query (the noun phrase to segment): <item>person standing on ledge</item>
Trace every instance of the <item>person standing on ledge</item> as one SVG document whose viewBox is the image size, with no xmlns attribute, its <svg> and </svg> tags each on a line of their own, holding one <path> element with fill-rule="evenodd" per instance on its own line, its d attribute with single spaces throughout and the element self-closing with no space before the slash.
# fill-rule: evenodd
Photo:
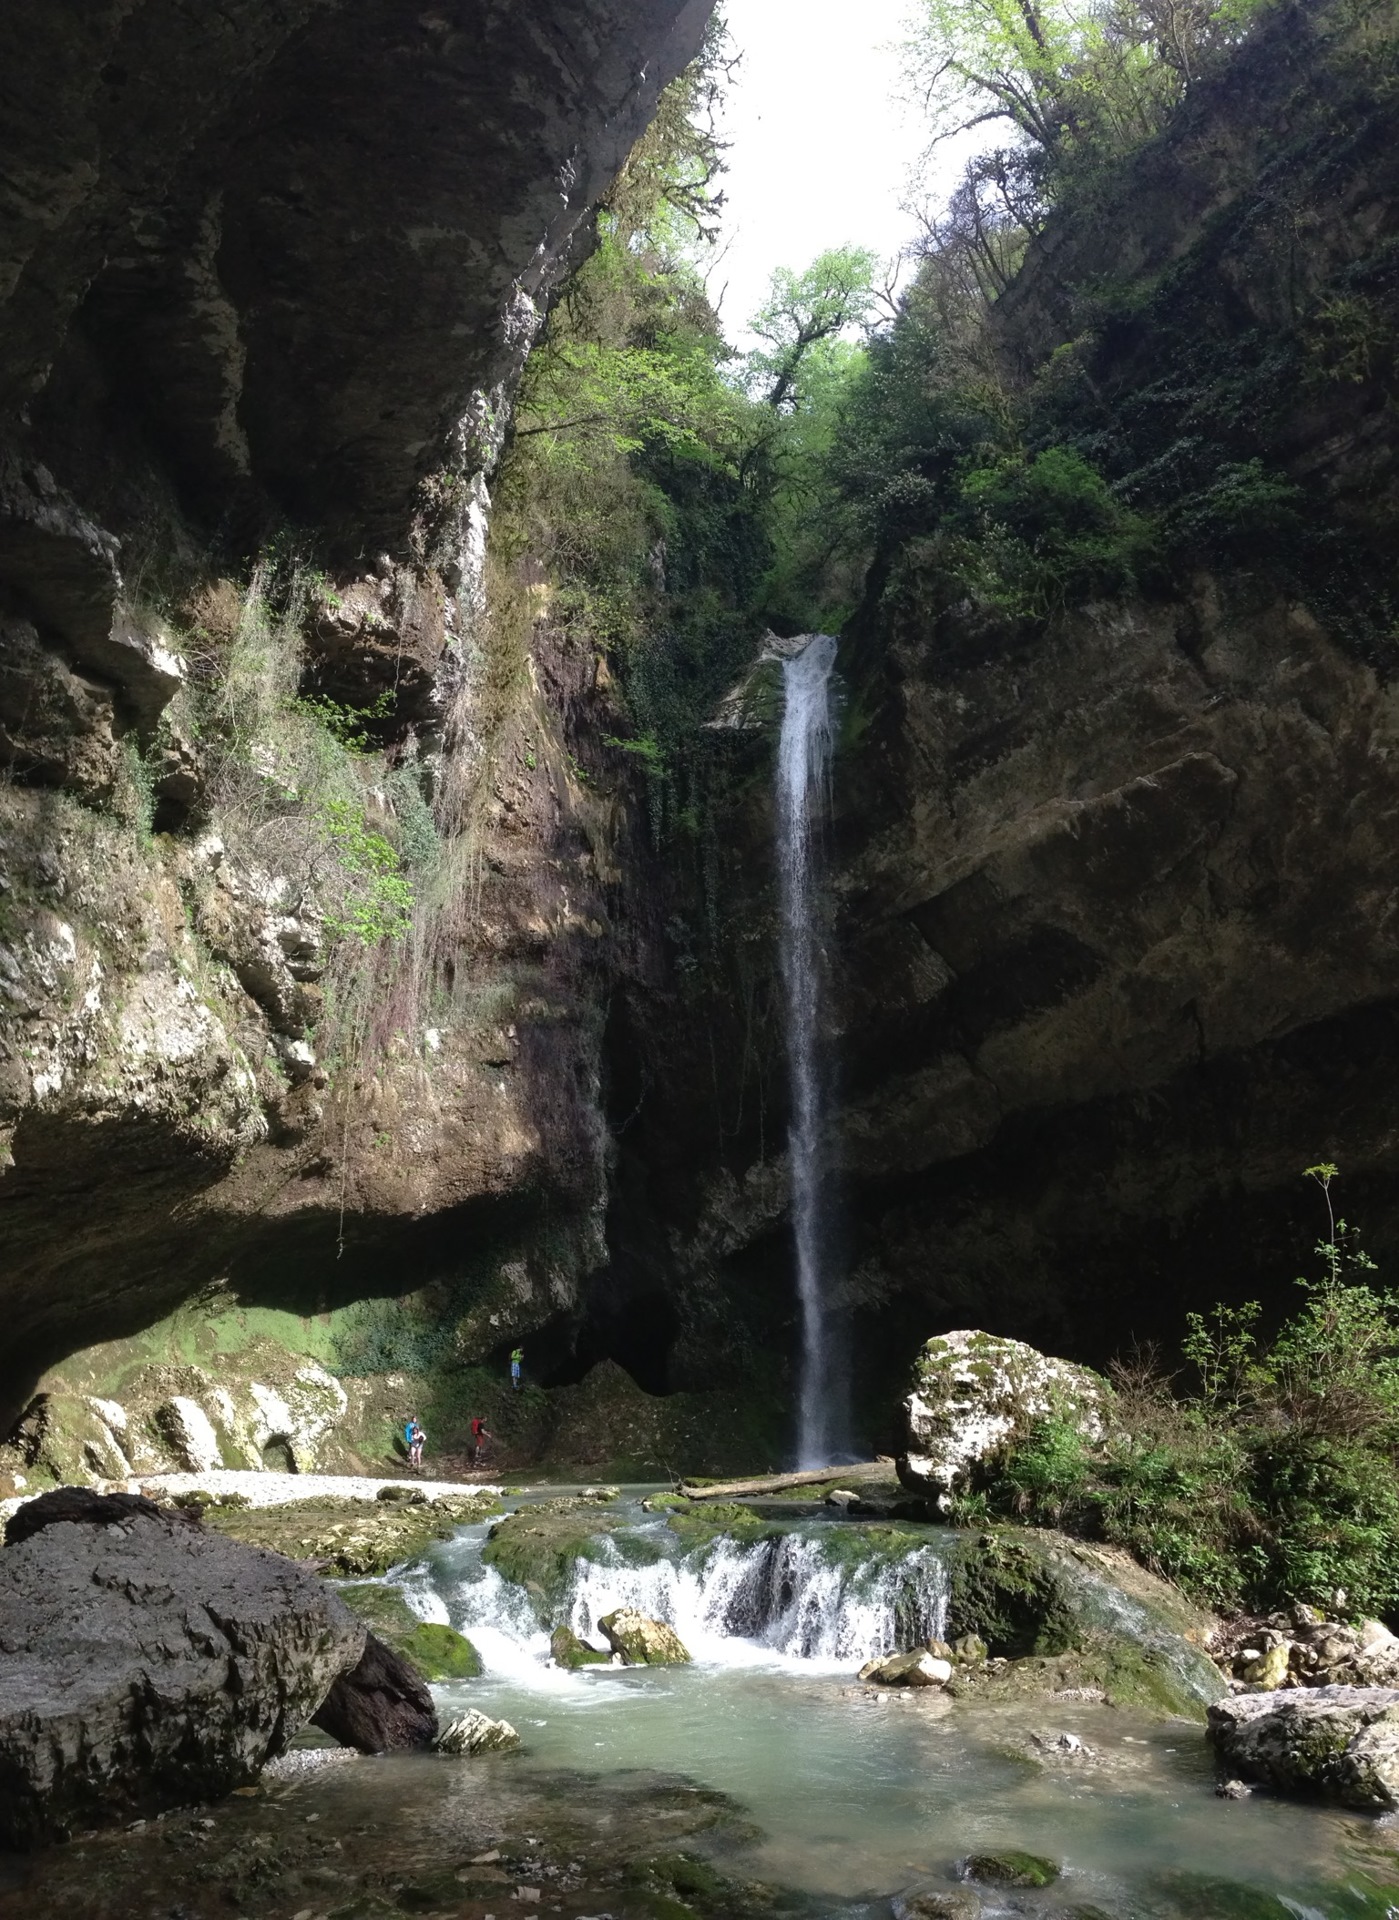
<svg viewBox="0 0 1399 1920">
<path fill-rule="evenodd" d="M 513 1388 L 517 1393 L 522 1387 L 522 1380 L 521 1373 L 523 1361 L 523 1347 L 517 1347 L 512 1352 L 510 1358 L 511 1375 Z"/>
</svg>

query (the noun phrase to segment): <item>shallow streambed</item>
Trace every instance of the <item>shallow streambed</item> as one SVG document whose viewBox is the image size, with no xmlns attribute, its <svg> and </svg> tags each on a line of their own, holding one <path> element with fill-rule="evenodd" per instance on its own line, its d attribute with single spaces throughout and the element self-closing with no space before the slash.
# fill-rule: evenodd
<svg viewBox="0 0 1399 1920">
<path fill-rule="evenodd" d="M 526 1749 L 467 1762 L 432 1756 L 355 1759 L 206 1808 L 0 1868 L 0 1920 L 61 1913 L 71 1920 L 208 1920 L 234 1911 L 281 1920 L 374 1920 L 401 1912 L 484 1920 L 532 1910 L 570 1920 L 737 1920 L 743 1915 L 888 1918 L 906 1889 L 952 1889 L 968 1853 L 1025 1848 L 1060 1863 L 1061 1878 L 1041 1891 L 978 1890 L 983 1915 L 1038 1914 L 1042 1920 L 1374 1920 L 1399 1914 L 1399 1828 L 1351 1815 L 1273 1800 L 1220 1801 L 1201 1725 L 1060 1695 L 1006 1705 L 934 1694 L 875 1694 L 853 1680 L 862 1657 L 938 1620 L 947 1599 L 936 1544 L 875 1568 L 825 1551 L 819 1525 L 805 1530 L 755 1588 L 755 1550 L 725 1542 L 689 1549 L 631 1497 L 610 1511 L 622 1528 L 589 1559 L 565 1569 L 566 1589 L 545 1607 L 588 1635 L 609 1606 L 630 1603 L 670 1620 L 697 1658 L 686 1669 L 554 1668 L 531 1594 L 482 1562 L 487 1525 L 467 1527 L 389 1576 L 420 1614 L 467 1630 L 486 1662 L 484 1677 L 437 1690 L 443 1716 L 469 1704 L 515 1722 Z"/>
<path fill-rule="evenodd" d="M 927 1693 L 876 1695 L 853 1681 L 860 1659 L 887 1641 L 893 1623 L 879 1616 L 888 1590 L 809 1579 L 753 1638 L 714 1630 L 739 1577 L 732 1562 L 693 1573 L 694 1555 L 660 1567 L 597 1563 L 579 1569 L 566 1601 L 575 1629 L 587 1634 L 607 1607 L 630 1603 L 670 1620 L 697 1659 L 692 1668 L 560 1670 L 548 1663 L 548 1646 L 525 1597 L 481 1564 L 485 1528 L 467 1529 L 397 1576 L 416 1608 L 468 1631 L 485 1658 L 485 1677 L 441 1694 L 444 1711 L 469 1703 L 515 1722 L 527 1744 L 519 1768 L 565 1768 L 603 1776 L 625 1766 L 683 1771 L 698 1784 L 737 1799 L 763 1836 L 726 1854 L 731 1870 L 840 1901 L 887 1897 L 912 1884 L 949 1877 L 967 1853 L 1015 1846 L 1061 1861 L 1065 1876 L 1045 1895 L 1015 1897 L 1028 1912 L 1090 1902 L 1112 1912 L 1227 1913 L 1223 1894 L 1166 1883 L 1183 1873 L 1230 1879 L 1325 1915 L 1385 1913 L 1390 1903 L 1358 1875 L 1399 1879 L 1399 1832 L 1369 1819 L 1255 1796 L 1245 1802 L 1221 1801 L 1201 1726 L 1062 1697 L 1000 1707 Z M 628 1516 L 637 1532 L 655 1539 L 664 1526 L 636 1507 Z"/>
</svg>

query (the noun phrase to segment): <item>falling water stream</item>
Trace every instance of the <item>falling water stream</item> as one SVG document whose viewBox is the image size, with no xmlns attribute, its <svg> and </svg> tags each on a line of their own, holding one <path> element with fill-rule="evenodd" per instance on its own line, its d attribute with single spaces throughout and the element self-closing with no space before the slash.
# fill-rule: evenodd
<svg viewBox="0 0 1399 1920">
<path fill-rule="evenodd" d="M 801 1467 L 825 1465 L 845 1442 L 847 1384 L 832 1341 L 830 1327 L 828 1184 L 822 1149 L 825 1075 L 821 1053 L 822 958 L 819 935 L 818 833 L 828 793 L 832 736 L 830 684 L 838 643 L 830 636 L 817 634 L 783 664 L 784 706 L 777 765 L 777 827 L 781 906 L 781 969 L 785 995 L 791 1106 L 789 1149 L 792 1213 L 802 1331 L 798 1456 Z"/>
</svg>

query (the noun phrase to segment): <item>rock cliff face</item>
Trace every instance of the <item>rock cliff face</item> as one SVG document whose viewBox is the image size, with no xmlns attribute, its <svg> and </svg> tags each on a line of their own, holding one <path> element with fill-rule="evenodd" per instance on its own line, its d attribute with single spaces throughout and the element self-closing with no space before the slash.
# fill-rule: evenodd
<svg viewBox="0 0 1399 1920">
<path fill-rule="evenodd" d="M 1053 379 L 1048 363 L 1081 367 L 1107 434 L 1262 462 L 1294 489 L 1292 548 L 1199 572 L 1149 601 L 1081 607 L 1033 624 L 939 603 L 924 587 L 916 542 L 877 576 L 846 651 L 856 701 L 872 723 L 847 763 L 839 872 L 843 1083 L 841 1146 L 854 1214 L 853 1291 L 887 1343 L 963 1315 L 1098 1360 L 1131 1335 L 1177 1340 L 1185 1307 L 1260 1296 L 1278 1313 L 1324 1226 L 1300 1173 L 1319 1159 L 1342 1164 L 1346 1207 L 1383 1263 L 1396 1247 L 1399 1166 L 1388 1091 L 1399 1055 L 1399 960 L 1391 925 L 1399 868 L 1388 824 L 1396 807 L 1392 622 L 1395 459 L 1392 254 L 1399 218 L 1393 115 L 1371 89 L 1381 50 L 1345 7 L 1282 11 L 1222 82 L 1193 96 L 1179 122 L 1115 181 L 1106 203 L 1050 222 L 998 313 L 1005 353 L 1023 378 Z M 1345 308 L 1368 342 L 1358 359 L 1339 360 L 1330 329 Z"/>
<path fill-rule="evenodd" d="M 134 1331 L 214 1280 L 305 1309 L 473 1272 L 482 1283 L 506 1268 L 488 1345 L 546 1316 L 601 1254 L 602 1140 L 595 1112 L 614 800 L 587 792 L 569 742 L 584 708 L 606 713 L 595 664 L 523 616 L 487 622 L 481 591 L 487 480 L 505 429 L 513 383 L 554 288 L 587 239 L 592 211 L 670 80 L 698 48 L 709 0 L 596 0 L 571 8 L 454 0 L 422 10 L 324 0 L 239 0 L 208 18 L 165 0 L 10 8 L 0 38 L 0 996 L 0 1240 L 7 1336 L 0 1374 L 0 1426 L 7 1426 L 43 1365 L 91 1339 Z M 305 792 L 273 754 L 261 767 L 266 793 L 231 842 L 206 692 L 262 619 L 256 588 L 240 602 L 223 576 L 258 549 L 299 554 L 285 703 L 301 696 L 369 712 L 386 781 L 401 767 L 419 798 L 369 793 L 367 820 L 434 809 L 444 845 L 432 915 L 380 979 L 360 984 L 313 875 L 289 867 L 276 817 Z M 321 837 L 373 882 L 374 840 L 330 800 Z M 317 1054 L 353 990 L 365 1010 L 332 1060 Z"/>
<path fill-rule="evenodd" d="M 1291 535 L 1257 558 L 1183 568 L 1148 599 L 1071 607 L 1035 621 L 941 598 L 915 541 L 883 550 L 840 653 L 847 701 L 831 846 L 832 1047 L 839 1060 L 830 1145 L 844 1190 L 846 1295 L 870 1408 L 884 1409 L 928 1333 L 970 1323 L 1099 1363 L 1136 1335 L 1175 1345 L 1187 1308 L 1258 1296 L 1278 1315 L 1326 1222 L 1300 1173 L 1322 1158 L 1342 1164 L 1346 1214 L 1389 1270 L 1399 1249 L 1399 1159 L 1390 1094 L 1399 1060 L 1394 664 L 1396 131 L 1390 95 L 1372 85 L 1383 51 L 1352 9 L 1281 9 L 1261 39 L 1083 212 L 1055 215 L 997 310 L 1009 380 L 1078 383 L 1106 443 L 1135 436 L 1184 466 L 1207 440 L 1233 462 L 1260 461 L 1292 489 Z M 794 1351 L 785 1206 L 783 1066 L 775 980 L 767 771 L 759 736 L 726 736 L 711 869 L 688 890 L 689 968 L 633 1012 L 648 1101 L 622 1148 L 622 1176 L 641 1197 L 627 1224 L 677 1269 L 671 1363 L 749 1343 L 770 1355 Z M 712 956 L 701 932 L 707 911 L 723 925 Z M 1335 335 L 1344 313 L 1356 339 L 1348 356 Z"/>
</svg>

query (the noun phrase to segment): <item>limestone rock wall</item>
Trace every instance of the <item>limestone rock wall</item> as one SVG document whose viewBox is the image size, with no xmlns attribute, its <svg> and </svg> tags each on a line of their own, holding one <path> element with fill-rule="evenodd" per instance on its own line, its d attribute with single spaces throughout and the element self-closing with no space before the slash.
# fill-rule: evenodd
<svg viewBox="0 0 1399 1920">
<path fill-rule="evenodd" d="M 554 8 L 464 0 L 408 12 L 387 0 L 239 0 L 208 18 L 167 0 L 12 7 L 0 28 L 0 1113 L 1 1427 L 8 1426 L 44 1366 L 93 1341 L 136 1331 L 216 1280 L 301 1312 L 472 1276 L 492 1298 L 473 1352 L 553 1313 L 601 1256 L 606 1144 L 596 1114 L 612 863 L 622 800 L 587 790 L 574 749 L 582 711 L 605 725 L 609 696 L 586 659 L 540 624 L 493 625 L 483 585 L 489 489 L 516 378 L 555 287 L 588 242 L 593 210 L 669 81 L 698 49 L 710 0 L 605 0 Z M 299 695 L 376 713 L 371 747 L 433 807 L 445 845 L 431 917 L 359 987 L 317 886 L 248 834 L 227 844 L 196 692 L 218 665 L 206 635 L 238 628 L 226 578 L 260 550 L 315 555 L 298 616 Z M 368 1012 L 323 1057 L 335 1001 L 356 993 Z"/>
</svg>

